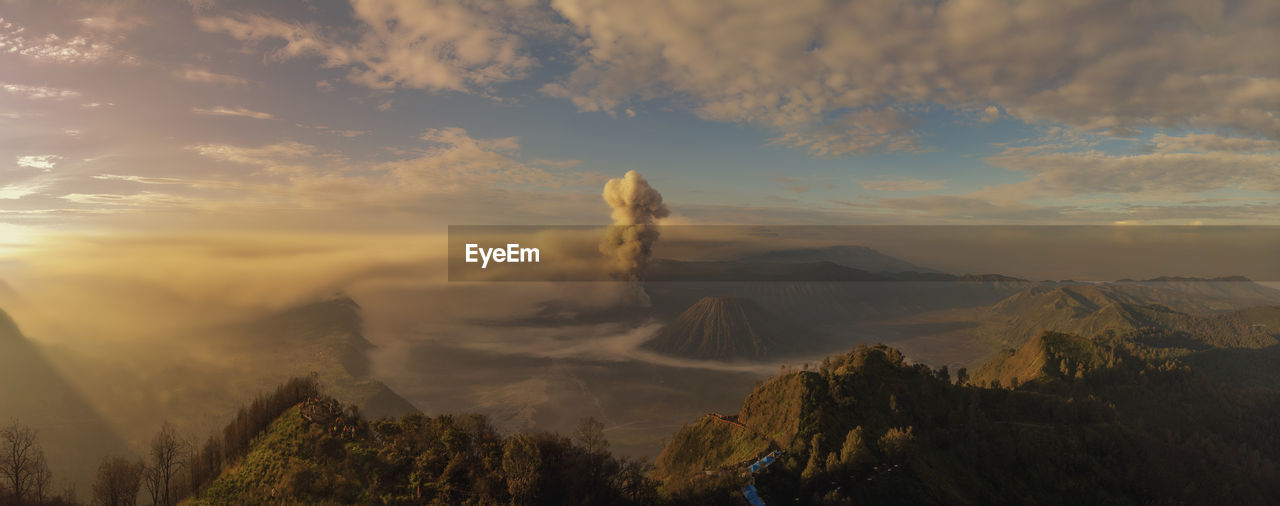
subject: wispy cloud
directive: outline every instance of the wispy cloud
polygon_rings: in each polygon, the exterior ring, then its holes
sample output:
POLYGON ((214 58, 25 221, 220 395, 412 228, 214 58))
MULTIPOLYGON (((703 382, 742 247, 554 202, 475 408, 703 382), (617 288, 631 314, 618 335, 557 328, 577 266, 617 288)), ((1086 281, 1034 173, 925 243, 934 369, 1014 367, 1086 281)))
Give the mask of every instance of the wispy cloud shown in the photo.
POLYGON ((173 71, 174 76, 185 81, 231 87, 244 86, 248 84, 247 80, 237 76, 212 72, 206 69, 191 66, 187 66, 182 69, 173 71))
POLYGON ((868 180, 858 181, 859 185, 866 189, 879 191, 894 192, 931 191, 941 189, 945 187, 945 181, 941 180, 924 180, 916 178, 899 178, 897 179, 890 179, 868 180))
MULTIPOLYGON (((0 17, 0 54, 13 54, 39 61, 66 64, 114 62, 132 64, 137 62, 136 57, 119 50, 107 41, 98 39, 92 34, 88 34, 65 37, 52 33, 41 35, 33 35, 26 28, 0 17)), ((110 26, 115 21, 104 18, 87 18, 80 21, 83 26, 94 31, 102 31, 107 28, 122 28, 118 25, 110 26)))
POLYGON ((192 112, 203 115, 226 116, 246 117, 256 119, 274 119, 273 115, 268 113, 252 110, 239 106, 232 108, 218 106, 210 108, 193 108, 192 112))
POLYGON ((47 181, 30 181, 28 182, 16 183, 0 186, 0 200, 13 200, 20 199, 26 196, 38 193, 44 189, 49 185, 47 181))
POLYGON ((49 99, 58 100, 77 97, 81 95, 78 91, 67 89, 51 87, 27 85, 11 83, 0 83, 0 88, 8 93, 20 96, 24 98, 36 100, 42 100, 49 99))

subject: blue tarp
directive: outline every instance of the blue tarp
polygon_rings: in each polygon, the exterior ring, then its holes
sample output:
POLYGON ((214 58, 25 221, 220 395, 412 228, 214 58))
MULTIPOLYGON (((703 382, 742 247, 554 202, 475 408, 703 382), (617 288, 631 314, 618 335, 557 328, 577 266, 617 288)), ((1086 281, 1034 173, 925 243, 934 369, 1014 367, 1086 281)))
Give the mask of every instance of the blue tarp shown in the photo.
POLYGON ((753 484, 747 484, 742 490, 743 493, 749 504, 753 506, 766 506, 759 496, 756 489, 753 484))
POLYGON ((781 453, 780 451, 774 451, 749 466, 750 473, 758 473, 774 462, 781 453))

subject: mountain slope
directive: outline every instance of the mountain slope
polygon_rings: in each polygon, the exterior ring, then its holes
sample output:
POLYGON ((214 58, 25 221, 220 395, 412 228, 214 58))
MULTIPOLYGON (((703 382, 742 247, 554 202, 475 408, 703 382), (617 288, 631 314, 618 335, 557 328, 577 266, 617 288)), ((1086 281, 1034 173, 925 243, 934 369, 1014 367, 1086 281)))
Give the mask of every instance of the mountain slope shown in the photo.
POLYGON ((203 338, 216 354, 243 355, 245 362, 240 365, 254 370, 244 372, 260 378, 257 382, 262 385, 278 384, 291 377, 316 373, 322 387, 343 402, 355 404, 372 417, 397 416, 416 410, 410 403, 370 376, 371 370, 367 353, 374 346, 363 336, 363 321, 358 303, 346 296, 337 296, 325 300, 295 307, 267 317, 215 330, 203 338))
POLYGON ((737 358, 762 359, 812 348, 813 335, 796 324, 785 322, 749 299, 724 296, 711 296, 703 298, 679 315, 674 321, 663 327, 655 337, 644 344, 645 348, 668 355, 696 359, 726 359, 737 358))
MULTIPOLYGON (((906 363, 897 351, 886 347, 861 347, 846 355, 831 357, 816 371, 788 372, 765 381, 749 395, 732 424, 712 416, 680 428, 656 462, 655 476, 672 492, 731 497, 741 483, 716 479, 741 476, 742 464, 778 447, 785 455, 766 472, 754 475, 754 484, 766 503, 845 504, 1027 504, 1272 503, 1280 497, 1279 473, 1275 463, 1277 436, 1264 429, 1276 407, 1274 399, 1260 403, 1196 387, 1185 369, 1170 368, 1126 355, 1142 364, 1115 374, 1105 350, 1075 338, 1052 336, 1032 346, 1064 363, 1096 365, 1076 381, 1073 375, 1012 390, 954 385, 940 371, 906 363), (1148 432, 1141 421, 1149 406, 1177 412, 1188 400, 1207 407, 1148 432)), ((1050 362, 1034 358, 1014 364, 1019 369, 1049 372, 1050 362)), ((1037 356, 1029 348, 1023 357, 1037 356)))
POLYGON ((585 424, 576 443, 551 433, 501 435, 480 415, 442 415, 432 418, 413 413, 397 419, 369 421, 356 413, 344 411, 336 401, 320 395, 288 408, 255 437, 243 457, 230 464, 190 502, 194 504, 549 504, 578 505, 609 504, 655 504, 652 483, 644 478, 644 463, 618 460, 608 454, 598 425, 585 424))
POLYGON ((1141 330, 1149 344, 1164 346, 1176 340, 1192 342, 1197 346, 1220 347, 1263 347, 1280 342, 1280 309, 1267 306, 1227 312, 1212 312, 1207 307, 1192 301, 1190 296, 1176 291, 1147 287, 1118 287, 1114 285, 1069 285, 1053 287, 1043 286, 1024 290, 992 306, 988 323, 980 333, 1003 346, 1018 346, 1045 331, 1091 336, 1110 331, 1129 333, 1141 330), (1175 304, 1178 310, 1163 303, 1175 304), (1167 344, 1154 343, 1163 339, 1167 344))
POLYGON ((6 313, 0 310, 0 425, 16 421, 37 431, 38 442, 44 450, 54 477, 54 490, 60 489, 63 482, 79 484, 83 493, 94 476, 98 462, 103 456, 124 454, 127 446, 96 409, 47 359, 43 350, 26 338, 6 313))
POLYGON ((1114 357, 1113 350, 1103 349, 1094 341, 1074 335, 1045 331, 1016 350, 1005 350, 977 370, 970 378, 975 384, 984 385, 991 383, 1004 386, 1015 386, 1023 382, 1050 379, 1073 379, 1105 365, 1109 356, 1114 357))

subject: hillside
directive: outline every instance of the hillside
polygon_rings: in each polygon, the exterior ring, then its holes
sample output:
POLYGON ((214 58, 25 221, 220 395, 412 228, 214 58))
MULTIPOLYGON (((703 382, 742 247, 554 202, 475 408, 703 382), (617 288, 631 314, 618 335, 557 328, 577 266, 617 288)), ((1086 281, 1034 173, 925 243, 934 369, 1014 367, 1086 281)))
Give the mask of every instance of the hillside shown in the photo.
POLYGON ((731 359, 735 358, 764 359, 813 348, 813 334, 797 324, 786 322, 749 299, 723 296, 709 296, 700 300, 682 313, 672 322, 662 328, 654 338, 644 344, 645 348, 667 355, 699 359, 731 359))
POLYGON ((1081 376, 1055 374, 1038 388, 996 389, 952 384, 945 372, 908 364, 891 347, 864 347, 830 359, 815 371, 788 372, 765 381, 748 396, 736 418, 742 427, 709 417, 680 428, 656 463, 656 473, 669 493, 694 493, 731 500, 736 486, 713 476, 735 476, 741 464, 775 446, 786 455, 766 473, 756 475, 755 484, 766 503, 895 504, 1023 504, 1270 503, 1279 498, 1275 437, 1261 429, 1274 411, 1274 398, 1261 405, 1208 390, 1229 404, 1204 403, 1206 410, 1227 411, 1242 429, 1229 429, 1200 411, 1148 432, 1140 420, 1146 406, 1133 401, 1128 385, 1151 384, 1140 392, 1150 403, 1175 408, 1190 398, 1202 403, 1200 384, 1189 371, 1118 350, 1119 363, 1108 358, 1106 349, 1066 336, 1051 335, 1029 346, 1007 370, 1037 370, 1047 375, 1054 364, 1075 364, 1081 376))
POLYGON ((1070 380, 1078 378, 1115 360, 1115 350, 1092 340, 1074 335, 1045 331, 1016 350, 1005 350, 978 369, 970 378, 973 383, 979 385, 1017 386, 1022 382, 1060 380, 1070 380))
POLYGON ((193 504, 337 502, 341 503, 740 504, 745 466, 766 453, 780 456, 774 465, 750 478, 766 503, 847 504, 1267 504, 1280 499, 1280 436, 1271 429, 1280 407, 1276 390, 1243 394, 1225 389, 1165 353, 1116 337, 1087 338, 1045 333, 986 369, 999 376, 1026 376, 1015 388, 980 387, 988 371, 953 383, 947 370, 908 363, 897 349, 867 345, 827 359, 816 369, 788 370, 757 385, 734 415, 710 414, 677 430, 648 475, 645 463, 610 457, 599 423, 585 421, 572 441, 549 433, 501 435, 481 416, 415 415, 372 421, 322 395, 285 409, 194 499, 193 504))
POLYGON ((551 433, 500 435, 482 415, 442 415, 432 418, 413 413, 397 419, 369 420, 329 397, 313 397, 284 411, 255 437, 244 455, 229 464, 191 500, 191 504, 250 504, 273 503, 298 504, 653 504, 656 492, 645 477, 646 463, 613 458, 606 452, 607 444, 596 421, 585 421, 574 442, 551 433))
POLYGON ((126 444, 88 399, 47 359, 45 350, 24 336, 8 314, 0 309, 0 426, 15 421, 37 430, 39 440, 58 483, 89 483, 96 469, 96 463, 103 455, 121 453, 126 449, 126 444))
POLYGON ((1024 290, 992 306, 988 324, 979 334, 1004 346, 1017 346, 1046 331, 1091 336, 1108 331, 1133 332, 1142 329, 1151 343, 1162 339, 1169 343, 1179 340, 1203 347, 1261 347, 1276 344, 1280 335, 1280 308, 1265 306, 1225 312, 1215 312, 1176 291, 1149 287, 1118 287, 1114 285, 1068 285, 1053 287, 1042 286, 1024 290))
POLYGON ((367 352, 374 347, 363 335, 363 320, 358 303, 346 296, 336 296, 328 299, 295 307, 255 320, 212 330, 201 338, 209 353, 219 356, 243 356, 237 365, 247 377, 255 377, 259 386, 279 383, 291 377, 316 373, 322 387, 343 402, 357 405, 371 416, 397 416, 416 410, 413 406, 382 383, 372 378, 367 352))
POLYGON ((1209 311, 1227 311, 1246 307, 1270 305, 1280 305, 1280 291, 1260 284, 1242 276, 1232 276, 1213 278, 1198 278, 1164 276, 1140 281, 1122 280, 1109 284, 1117 288, 1131 290, 1155 290, 1178 293, 1209 311))

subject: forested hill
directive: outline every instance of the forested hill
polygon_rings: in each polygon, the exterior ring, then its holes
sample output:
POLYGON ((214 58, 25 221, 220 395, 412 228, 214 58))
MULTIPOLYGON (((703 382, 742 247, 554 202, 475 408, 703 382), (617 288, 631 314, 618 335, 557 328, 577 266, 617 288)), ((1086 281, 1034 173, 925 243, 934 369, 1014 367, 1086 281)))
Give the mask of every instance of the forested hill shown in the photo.
MULTIPOLYGON (((372 421, 320 394, 284 408, 251 439, 195 497, 195 503, 316 502, 419 504, 502 503, 543 504, 742 504, 744 486, 752 484, 767 504, 1270 504, 1280 502, 1280 430, 1280 396, 1273 387, 1231 388, 1187 362, 1194 352, 1146 346, 1128 335, 1104 334, 1089 338, 1048 332, 997 358, 973 375, 909 363, 896 348, 864 345, 809 369, 786 371, 757 385, 736 414, 711 414, 678 430, 654 464, 611 457, 599 423, 587 420, 572 439, 554 434, 499 434, 482 416, 414 415, 372 421), (767 454, 781 455, 774 465, 751 475, 746 466, 767 454)), ((1233 349, 1238 353, 1272 353, 1268 350, 1233 349)))
POLYGON ((1027 374, 1019 388, 988 388, 965 381, 956 385, 947 371, 907 363, 896 349, 865 346, 829 359, 816 370, 787 372, 762 383, 746 400, 736 418, 741 427, 710 416, 679 430, 658 460, 656 473, 669 491, 732 503, 741 484, 737 466, 776 447, 784 451, 782 461, 755 477, 755 484, 766 503, 855 504, 1269 504, 1280 500, 1280 474, 1275 463, 1277 447, 1273 423, 1279 404, 1274 394, 1247 397, 1231 395, 1172 358, 1144 354, 1135 346, 1051 334, 1035 341, 1004 369, 1027 374), (1173 415, 1189 403, 1198 407, 1173 415), (1056 355, 1046 360, 1045 349, 1056 355))

